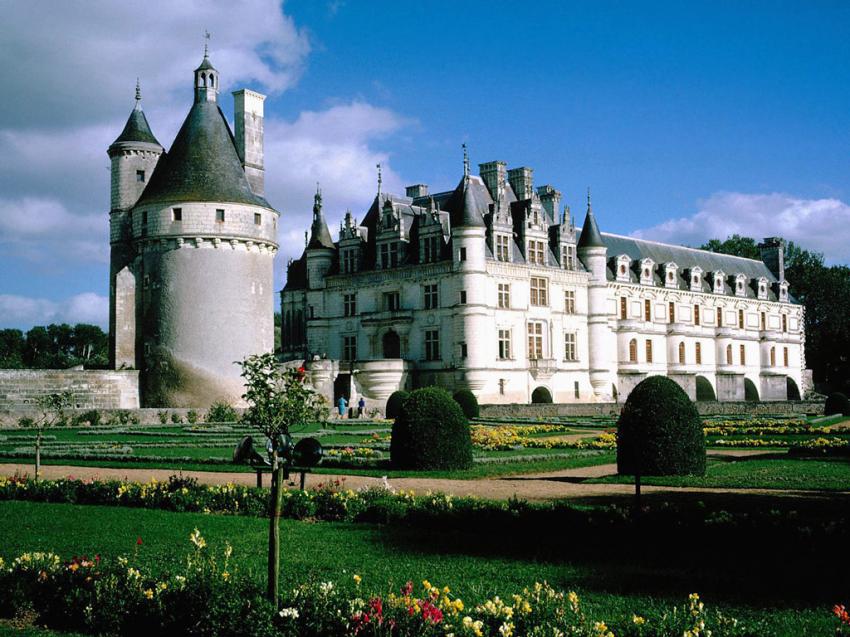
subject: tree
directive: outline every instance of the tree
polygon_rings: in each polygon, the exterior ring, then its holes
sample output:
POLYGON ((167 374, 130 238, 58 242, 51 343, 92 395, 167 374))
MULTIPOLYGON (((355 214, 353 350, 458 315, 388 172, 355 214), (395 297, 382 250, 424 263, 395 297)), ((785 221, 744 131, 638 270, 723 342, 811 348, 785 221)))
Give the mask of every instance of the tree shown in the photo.
POLYGON ((24 365, 24 353, 26 342, 22 331, 18 329, 4 329, 0 331, 0 368, 5 369, 21 369, 24 365))
POLYGON ((280 551, 279 522, 282 506, 283 487, 285 478, 284 473, 291 449, 289 434, 295 426, 326 419, 327 412, 322 400, 304 381, 304 369, 281 368, 271 352, 260 355, 253 355, 238 363, 242 368, 241 376, 245 379, 246 393, 241 397, 249 404, 242 421, 265 435, 269 442, 272 475, 268 556, 268 581, 267 596, 272 603, 279 604, 280 551))
POLYGON ((713 252, 739 256, 752 259, 760 260, 761 258, 757 242, 753 239, 749 237, 744 237, 736 233, 722 241, 713 238, 699 248, 713 252))
POLYGON ((41 413, 36 422, 35 469, 35 480, 38 481, 40 475, 41 459, 41 450, 45 430, 65 421, 64 411, 72 405, 73 393, 67 390, 62 392, 48 394, 40 396, 32 401, 38 408, 41 413))

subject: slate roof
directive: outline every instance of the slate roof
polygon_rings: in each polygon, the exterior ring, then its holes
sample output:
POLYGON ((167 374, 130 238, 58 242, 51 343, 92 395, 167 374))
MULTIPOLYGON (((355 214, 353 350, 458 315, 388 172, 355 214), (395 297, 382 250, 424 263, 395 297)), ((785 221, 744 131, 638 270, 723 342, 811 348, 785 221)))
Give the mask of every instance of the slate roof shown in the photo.
POLYGON ((307 249, 325 248, 335 249, 335 245, 331 237, 324 215, 320 212, 319 214, 315 215, 312 223, 310 239, 308 244, 307 249))
POLYGON ((158 141, 153 134, 142 109, 137 106, 132 111, 121 133, 113 143, 113 145, 124 142, 141 142, 155 144, 161 147, 158 141))
POLYGON ((584 226, 588 228, 588 232, 582 232, 577 242, 577 248, 584 248, 603 247, 606 245, 603 240, 590 205, 589 203, 584 226))
POLYGON ((441 206, 450 212, 451 228, 462 227, 485 227, 484 217, 489 211, 489 207, 493 201, 484 183, 478 176, 464 176, 449 198, 441 206))
POLYGON ((271 208, 266 200, 252 192, 247 180, 237 152, 234 139, 223 113, 215 102, 198 102, 193 105, 167 154, 163 154, 136 207, 154 203, 204 201, 248 204, 271 208))

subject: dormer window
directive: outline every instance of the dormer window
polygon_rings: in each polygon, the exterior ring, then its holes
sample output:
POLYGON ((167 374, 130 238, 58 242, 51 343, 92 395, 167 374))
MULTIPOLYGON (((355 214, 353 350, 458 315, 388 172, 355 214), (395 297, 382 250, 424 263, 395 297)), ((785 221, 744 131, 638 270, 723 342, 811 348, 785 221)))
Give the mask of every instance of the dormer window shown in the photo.
POLYGON ((768 283, 767 279, 765 277, 761 277, 758 281, 758 299, 767 299, 768 283))
POLYGON ((576 249, 574 245, 570 244, 561 245, 561 264, 563 269, 570 270, 576 270, 576 249))
POLYGON ((703 271, 700 267, 693 267, 690 272, 690 287, 691 291, 701 291, 702 287, 702 283, 703 271))
POLYGON ((735 292, 736 296, 746 297, 746 287, 747 277, 743 274, 738 274, 735 279, 735 292))
POLYGON ((665 267, 665 287, 672 288, 678 288, 677 277, 678 266, 674 263, 668 263, 665 267))
POLYGON ((495 240, 496 246, 496 257, 498 261, 506 262, 510 262, 510 248, 511 236, 504 234, 496 234, 495 240))
POLYGON ((653 285, 654 283, 653 277, 654 263, 651 259, 643 259, 641 262, 641 272, 640 283, 643 285, 653 285))
POLYGON ((398 266, 398 242, 387 242, 380 245, 380 252, 381 268, 385 269, 398 266))
POLYGON ((422 251, 423 263, 430 263, 438 261, 440 257, 440 236, 431 236, 429 237, 425 237, 422 241, 422 251))
POLYGON ((780 302, 788 302, 789 298, 789 287, 787 281, 782 281, 779 285, 779 298, 780 302))
POLYGON ((616 277, 618 281, 628 282, 630 280, 629 273, 629 269, 631 262, 630 256, 625 255, 621 255, 617 257, 617 275, 616 277))
POLYGON ((714 294, 725 294, 725 275, 722 271, 718 271, 714 273, 714 294))
POLYGON ((343 250, 342 254, 343 258, 343 273, 353 273, 358 271, 359 267, 358 248, 351 248, 349 249, 343 250))

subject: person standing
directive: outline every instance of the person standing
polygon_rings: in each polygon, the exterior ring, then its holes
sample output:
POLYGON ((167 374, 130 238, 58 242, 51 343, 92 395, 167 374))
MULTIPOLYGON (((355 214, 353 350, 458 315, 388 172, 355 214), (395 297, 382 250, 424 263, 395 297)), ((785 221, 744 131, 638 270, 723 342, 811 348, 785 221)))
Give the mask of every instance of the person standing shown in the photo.
POLYGON ((341 395, 338 402, 338 412, 340 418, 344 418, 347 406, 347 403, 345 397, 341 395))
POLYGON ((364 414, 366 402, 363 396, 361 396, 358 402, 358 418, 362 418, 364 414))

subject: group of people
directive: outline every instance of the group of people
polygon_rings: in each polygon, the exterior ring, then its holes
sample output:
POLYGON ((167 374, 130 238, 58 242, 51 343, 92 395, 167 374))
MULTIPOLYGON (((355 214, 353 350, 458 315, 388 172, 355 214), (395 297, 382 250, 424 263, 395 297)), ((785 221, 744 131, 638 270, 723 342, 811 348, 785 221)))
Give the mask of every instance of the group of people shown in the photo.
MULTIPOLYGON (((338 401, 337 408, 338 406, 338 414, 340 418, 345 418, 348 408, 348 403, 345 397, 341 396, 338 401)), ((365 405, 366 407, 365 399, 361 396, 357 404, 357 409, 356 418, 362 418, 365 412, 365 405)), ((348 417, 355 417, 352 412, 348 417)))

